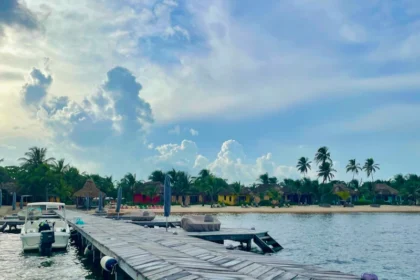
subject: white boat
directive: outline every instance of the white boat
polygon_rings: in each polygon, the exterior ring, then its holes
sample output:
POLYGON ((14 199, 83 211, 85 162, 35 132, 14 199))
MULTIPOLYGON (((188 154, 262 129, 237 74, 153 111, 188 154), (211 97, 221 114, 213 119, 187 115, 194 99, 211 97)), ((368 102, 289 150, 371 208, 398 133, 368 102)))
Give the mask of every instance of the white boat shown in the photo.
POLYGON ((25 223, 22 227, 20 237, 24 251, 29 250, 34 250, 39 248, 41 236, 41 231, 50 228, 54 233, 55 242, 52 245, 52 249, 63 249, 67 248, 70 235, 70 229, 65 218, 65 203, 45 202, 40 202, 38 203, 30 203, 27 205, 27 209, 25 217, 25 223), (49 213, 47 217, 43 215, 42 217, 37 219, 32 215, 30 215, 30 209, 34 208, 40 208, 43 213, 49 213), (57 215, 56 212, 60 212, 61 216, 57 215))

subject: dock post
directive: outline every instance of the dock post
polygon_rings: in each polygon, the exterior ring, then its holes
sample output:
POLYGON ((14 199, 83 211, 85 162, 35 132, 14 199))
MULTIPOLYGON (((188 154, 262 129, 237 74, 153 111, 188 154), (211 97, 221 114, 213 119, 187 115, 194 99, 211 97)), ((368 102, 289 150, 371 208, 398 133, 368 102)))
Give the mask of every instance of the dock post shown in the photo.
POLYGON ((251 240, 250 238, 247 242, 246 250, 249 251, 251 251, 252 238, 251 240))
POLYGON ((125 276, 125 274, 123 270, 117 265, 115 272, 114 271, 115 276, 115 280, 124 280, 125 276))

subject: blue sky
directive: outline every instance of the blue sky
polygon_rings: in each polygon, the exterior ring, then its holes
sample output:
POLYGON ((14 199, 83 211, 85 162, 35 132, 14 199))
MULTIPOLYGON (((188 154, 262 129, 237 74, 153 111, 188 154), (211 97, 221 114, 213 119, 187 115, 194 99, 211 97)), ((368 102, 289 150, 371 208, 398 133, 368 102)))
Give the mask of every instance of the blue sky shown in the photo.
MULTIPOLYGON (((194 175, 203 167, 231 181, 254 182, 260 173, 269 172, 272 176, 300 178, 295 167, 297 159, 302 156, 313 158, 318 147, 326 145, 330 148, 338 179, 348 180, 352 177, 344 171, 349 159, 356 158, 360 163, 372 156, 382 169, 374 176, 387 179, 398 173, 418 173, 416 158, 420 155, 420 50, 420 4, 416 1, 293 1, 179 1, 172 0, 118 1, 86 1, 6 0, 0 4, 0 156, 6 159, 4 164, 14 164, 28 148, 35 145, 47 147, 56 158, 64 157, 83 171, 112 175, 117 179, 127 172, 133 172, 144 179, 154 169, 183 169, 194 175)), ((316 178, 315 165, 309 176, 316 178)))

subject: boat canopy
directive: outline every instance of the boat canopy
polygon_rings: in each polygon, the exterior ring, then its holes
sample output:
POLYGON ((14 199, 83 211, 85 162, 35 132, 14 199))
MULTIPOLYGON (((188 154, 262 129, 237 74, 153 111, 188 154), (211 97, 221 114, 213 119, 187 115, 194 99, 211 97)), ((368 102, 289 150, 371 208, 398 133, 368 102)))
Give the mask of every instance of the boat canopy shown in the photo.
POLYGON ((65 203, 53 202, 38 202, 34 203, 28 203, 27 206, 65 206, 65 203))

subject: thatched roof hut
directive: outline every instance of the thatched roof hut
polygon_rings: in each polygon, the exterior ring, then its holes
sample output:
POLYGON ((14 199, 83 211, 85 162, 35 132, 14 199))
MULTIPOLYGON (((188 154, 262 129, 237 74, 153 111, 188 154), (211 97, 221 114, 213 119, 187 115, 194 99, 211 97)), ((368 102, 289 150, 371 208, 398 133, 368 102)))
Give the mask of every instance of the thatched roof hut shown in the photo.
POLYGON ((349 192, 349 194, 354 195, 358 192, 352 189, 347 187, 345 184, 341 183, 337 183, 333 185, 333 193, 338 194, 336 193, 343 192, 349 192))
POLYGON ((385 195, 398 195, 399 192, 395 189, 391 187, 386 184, 381 183, 379 184, 375 184, 375 192, 376 194, 385 195))
MULTIPOLYGON (((75 197, 88 197, 92 198, 99 197, 99 196, 101 192, 96 186, 93 180, 92 179, 88 179, 85 183, 82 189, 79 190, 72 195, 75 197)), ((105 197, 106 195, 106 194, 102 192, 102 196, 105 197)))
POLYGON ((5 190, 10 193, 14 192, 19 193, 20 191, 20 187, 16 184, 13 182, 6 182, 8 183, 3 183, 0 185, 0 189, 1 189, 5 190))

